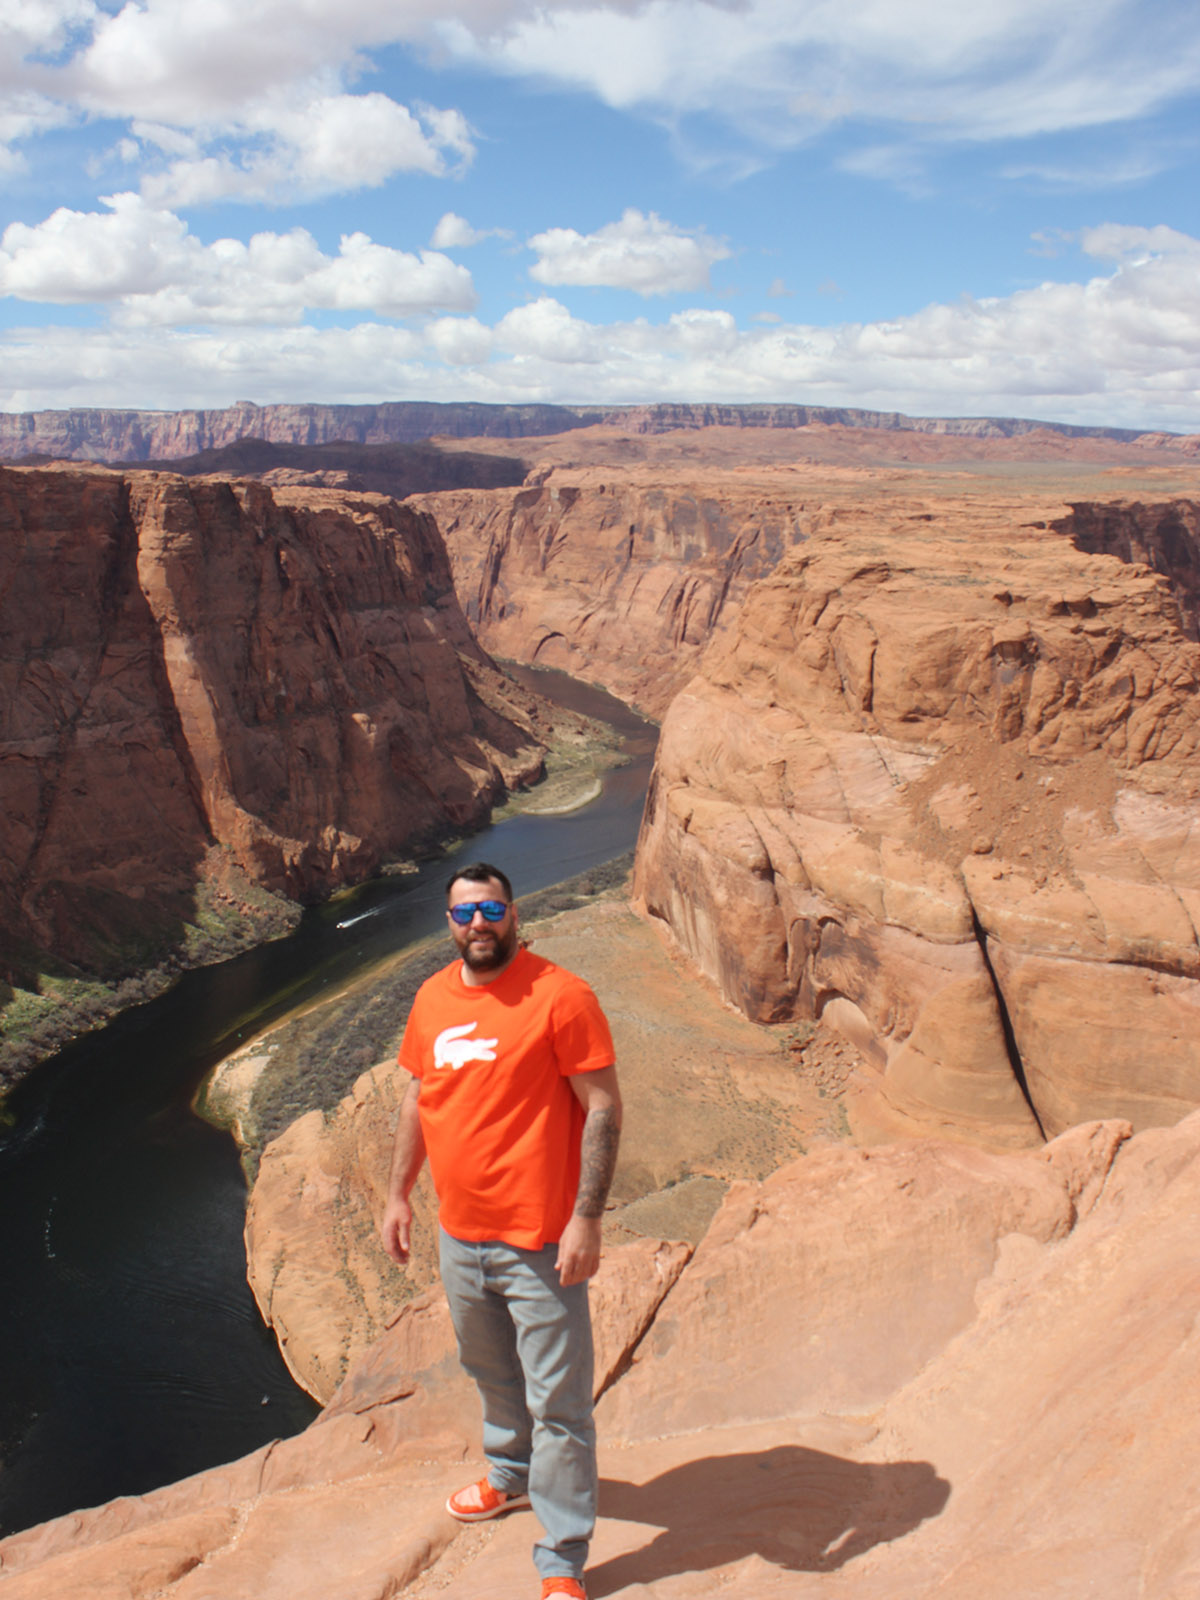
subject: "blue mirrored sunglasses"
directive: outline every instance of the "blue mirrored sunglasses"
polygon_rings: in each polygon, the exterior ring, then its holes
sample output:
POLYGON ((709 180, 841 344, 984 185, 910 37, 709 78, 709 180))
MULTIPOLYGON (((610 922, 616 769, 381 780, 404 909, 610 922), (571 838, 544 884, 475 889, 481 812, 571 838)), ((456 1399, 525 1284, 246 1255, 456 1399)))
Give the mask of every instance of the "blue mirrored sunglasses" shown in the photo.
POLYGON ((481 913, 485 920, 491 923, 497 923, 503 919, 509 908, 506 902, 495 900, 484 900, 477 902, 464 902, 449 908, 449 917, 459 926, 468 926, 477 911, 481 913))

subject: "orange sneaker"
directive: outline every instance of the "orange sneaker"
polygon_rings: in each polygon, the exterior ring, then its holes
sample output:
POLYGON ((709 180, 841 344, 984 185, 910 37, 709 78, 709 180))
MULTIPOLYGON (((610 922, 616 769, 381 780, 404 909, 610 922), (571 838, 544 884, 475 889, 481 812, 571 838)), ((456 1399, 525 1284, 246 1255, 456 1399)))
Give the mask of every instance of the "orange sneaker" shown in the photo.
POLYGON ((571 1597, 571 1600, 587 1600, 586 1591, 583 1580, 563 1575, 557 1575, 542 1579, 541 1600, 549 1600, 550 1596, 561 1595, 571 1597))
POLYGON ((492 1487, 489 1478, 485 1476, 479 1480, 457 1491, 449 1497, 446 1503, 446 1510, 457 1519, 464 1522, 476 1522, 490 1519, 510 1510, 530 1505, 528 1494, 509 1495, 492 1487))

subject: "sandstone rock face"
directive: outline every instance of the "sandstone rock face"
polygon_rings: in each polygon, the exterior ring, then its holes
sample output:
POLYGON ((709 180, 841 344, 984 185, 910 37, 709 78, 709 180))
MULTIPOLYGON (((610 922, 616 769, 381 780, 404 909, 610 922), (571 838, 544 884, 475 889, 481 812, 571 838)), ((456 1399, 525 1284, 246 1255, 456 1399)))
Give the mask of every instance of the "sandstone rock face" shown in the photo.
POLYGON ((708 642, 730 627, 751 584, 772 570, 786 552, 825 532, 849 539, 880 517, 890 526, 930 514, 926 497, 972 515, 979 505, 981 547, 1000 530, 988 507, 1005 498, 1016 523, 1047 519, 1082 550, 1147 564, 1169 577, 1195 637, 1197 625, 1195 508, 1186 498, 1099 501, 1084 498, 1109 473, 1137 475, 1150 468, 1158 479, 1194 486, 1194 477, 1164 445, 987 426, 954 432, 809 423, 803 427, 694 421, 671 432, 635 431, 636 413, 627 413, 624 427, 598 426, 527 444, 532 467, 523 488, 451 491, 414 496, 411 502, 431 512, 449 545, 459 599, 484 644, 498 656, 557 667, 601 684, 658 718, 690 676, 708 642), (1061 502, 1033 490, 1021 505, 998 474, 1019 462, 1051 479, 1061 502))
POLYGON ((437 1208, 427 1174, 423 1175, 414 1196, 414 1255, 403 1275, 384 1252, 376 1228, 384 1204, 392 1138, 399 1105, 408 1080, 394 1064, 385 1064, 364 1075, 347 1101, 331 1118, 312 1110, 265 1149, 247 1212, 246 1239, 249 1282, 264 1316, 297 1383, 324 1403, 346 1376, 347 1366, 370 1346, 416 1286, 429 1285, 436 1277, 437 1208))
POLYGON ((182 925, 207 853, 216 845, 254 884, 307 899, 363 876, 425 834, 478 821, 503 788, 536 775, 543 754, 478 651, 455 599, 444 552, 431 521, 380 497, 265 489, 260 486, 95 470, 0 470, 0 801, 6 821, 0 860, 0 915, 7 961, 20 968, 28 951, 45 951, 96 969, 136 965, 182 925))
POLYGON ((1072 515, 1055 524, 1081 551, 1115 555, 1124 562, 1143 564, 1167 577, 1180 604, 1185 630, 1193 640, 1200 639, 1200 507, 1192 501, 1169 501, 1160 505, 1085 503, 1072 507, 1072 515))
MULTIPOLYGON (((1127 1123, 1082 1125, 1038 1152, 998 1155, 923 1141, 877 1151, 823 1150, 731 1195, 702 1246, 685 1267, 651 1240, 607 1256, 596 1289, 623 1282, 600 1315, 602 1338, 624 1355, 599 1406, 601 1511, 588 1577, 594 1594, 710 1597, 742 1590, 774 1600, 1054 1599, 1087 1594, 1185 1600, 1200 1577, 1200 1476, 1191 1439, 1200 1386, 1194 1217, 1200 1201, 1200 1115, 1131 1137, 1127 1123)), ((446 1493, 478 1470, 475 1398, 456 1370, 443 1302, 433 1295, 409 1304, 306 1433, 179 1485, 46 1524, 0 1543, 5 1600, 153 1595, 199 1600, 253 1593, 265 1600, 374 1600, 433 1592, 458 1600, 528 1591, 534 1518, 522 1512, 478 1530, 454 1525, 441 1507, 446 1493)))
POLYGON ((783 1168, 761 1184, 734 1188, 688 1269, 636 1353, 632 1368, 605 1404, 605 1423, 611 1438, 640 1438, 804 1414, 818 1394, 821 1410, 850 1415, 870 1414, 913 1378, 975 1317, 977 1289, 997 1267, 1000 1240, 1018 1236, 1028 1247, 1065 1239, 1096 1198, 1129 1128, 1112 1122, 1074 1131, 1038 1158, 933 1143, 924 1151, 907 1142, 869 1151, 830 1146, 783 1168), (716 1338, 706 1307, 753 1307, 755 1362, 746 1362, 744 1340, 716 1338))
POLYGON ((253 477, 272 485, 302 484, 377 493, 399 499, 420 491, 519 485, 527 474, 524 462, 510 454, 476 452, 463 449, 444 450, 427 443, 362 444, 348 440, 315 445, 279 444, 258 438, 242 438, 230 445, 193 456, 146 463, 147 469, 175 471, 184 476, 253 477))
POLYGON ((849 514, 787 558, 751 591, 734 630, 717 642, 666 718, 639 851, 635 891, 709 977, 751 1017, 823 1016, 849 1035, 875 1066, 874 1088, 858 1110, 865 1131, 939 1128, 1014 1145, 1048 1134, 1094 1116, 1126 1116, 1138 1126, 1175 1119, 1200 1101, 1200 832, 1194 800, 1200 789, 1200 651, 1182 630, 1179 606, 1166 582, 1140 566, 1079 552, 1025 501, 962 505, 892 501, 885 515, 849 514))
POLYGON ((705 645, 733 614, 752 580, 769 571, 812 525, 801 500, 735 482, 697 482, 696 470, 636 475, 612 466, 548 474, 548 481, 518 490, 456 491, 414 497, 414 503, 433 513, 450 551, 459 599, 485 647, 500 657, 558 668, 593 681, 658 717, 687 678, 705 645))

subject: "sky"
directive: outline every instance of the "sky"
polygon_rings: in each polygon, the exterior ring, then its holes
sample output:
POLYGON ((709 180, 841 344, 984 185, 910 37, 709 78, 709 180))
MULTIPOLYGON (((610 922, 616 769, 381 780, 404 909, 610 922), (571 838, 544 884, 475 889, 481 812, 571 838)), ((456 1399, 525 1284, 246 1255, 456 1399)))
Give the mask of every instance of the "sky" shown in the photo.
POLYGON ((0 410, 414 400, 565 403, 790 402, 950 416, 1014 416, 1152 430, 1200 433, 1200 30, 1192 0, 581 0, 107 0, 0 0, 0 410))

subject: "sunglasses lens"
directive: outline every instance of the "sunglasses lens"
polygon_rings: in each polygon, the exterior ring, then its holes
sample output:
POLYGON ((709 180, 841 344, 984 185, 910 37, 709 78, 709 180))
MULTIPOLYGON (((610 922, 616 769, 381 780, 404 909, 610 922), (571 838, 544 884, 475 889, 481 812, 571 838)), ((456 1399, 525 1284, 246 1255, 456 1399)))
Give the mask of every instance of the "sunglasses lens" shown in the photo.
POLYGON ((453 922, 464 927, 469 925, 478 910, 487 922, 497 923, 503 919, 508 909, 507 903, 494 900, 463 903, 449 908, 449 914, 453 922))

